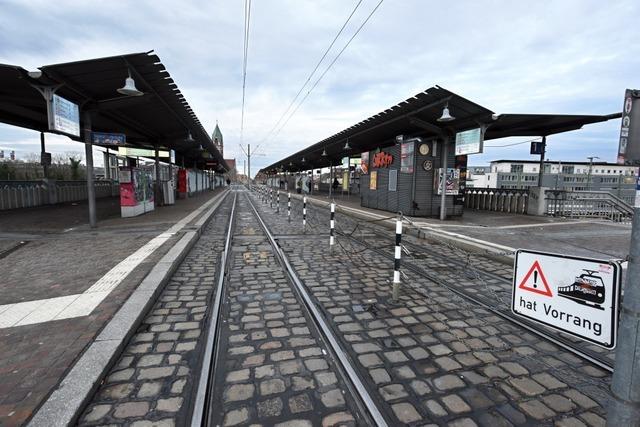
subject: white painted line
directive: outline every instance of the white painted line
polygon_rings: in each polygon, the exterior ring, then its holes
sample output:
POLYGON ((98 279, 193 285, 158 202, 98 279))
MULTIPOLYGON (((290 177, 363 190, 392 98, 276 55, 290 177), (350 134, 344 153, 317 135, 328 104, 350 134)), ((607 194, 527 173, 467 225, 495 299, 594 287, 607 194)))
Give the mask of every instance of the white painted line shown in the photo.
POLYGON ((88 315, 139 265, 161 246, 171 237, 182 229, 201 213, 207 209, 225 193, 221 193, 180 220, 167 230, 153 238, 140 248, 120 262, 99 279, 89 288, 81 294, 77 294, 65 296, 10 304, 0 306, 0 329, 84 316, 88 315))

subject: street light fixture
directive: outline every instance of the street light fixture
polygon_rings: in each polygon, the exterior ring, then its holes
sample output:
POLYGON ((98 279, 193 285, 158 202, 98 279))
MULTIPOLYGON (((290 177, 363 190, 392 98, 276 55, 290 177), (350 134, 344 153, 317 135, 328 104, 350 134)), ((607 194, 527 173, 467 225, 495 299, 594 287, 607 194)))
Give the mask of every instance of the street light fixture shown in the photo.
POLYGON ((593 160, 596 159, 600 159, 599 157, 595 156, 588 156, 587 159, 589 159, 589 165, 587 183, 587 190, 591 190, 591 180, 592 172, 593 160))
POLYGON ((129 68, 128 72, 128 76, 125 80, 125 85, 121 88, 117 89, 117 92, 129 96, 141 96, 145 94, 136 88, 134 79, 131 76, 131 72, 129 68))
POLYGON ((439 122, 449 122, 455 120, 455 117, 450 115, 450 113, 448 107, 448 102, 443 109, 441 117, 436 120, 439 122))

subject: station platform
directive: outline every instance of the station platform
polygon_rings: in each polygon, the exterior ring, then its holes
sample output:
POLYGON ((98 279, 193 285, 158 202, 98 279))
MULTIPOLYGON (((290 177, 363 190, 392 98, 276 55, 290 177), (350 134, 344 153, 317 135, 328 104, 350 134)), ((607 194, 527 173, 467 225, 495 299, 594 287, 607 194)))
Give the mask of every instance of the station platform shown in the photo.
POLYGON ((132 293, 154 266, 189 232, 195 230, 195 223, 208 213, 207 209, 223 190, 218 189, 159 208, 148 214, 133 218, 120 218, 119 198, 97 199, 98 229, 89 228, 86 202, 7 211, 0 212, 0 332, 0 426, 21 425, 47 397, 132 293))
MULTIPOLYGON (((428 234, 435 233, 437 237, 451 238, 460 243, 476 243, 479 248, 485 247, 499 253, 512 252, 518 249, 527 249, 603 259, 624 259, 628 257, 631 234, 631 224, 600 220, 559 218, 544 216, 537 216, 465 209, 463 216, 449 218, 443 222, 436 218, 408 217, 413 223, 409 226, 428 234)), ((346 213, 358 214, 374 218, 392 217, 395 213, 362 207, 358 195, 348 195, 336 194, 332 198, 339 207, 343 207, 346 213)), ((328 194, 315 194, 307 196, 310 202, 315 201, 325 204, 330 202, 328 194)), ((300 197, 292 192, 292 197, 300 197)))

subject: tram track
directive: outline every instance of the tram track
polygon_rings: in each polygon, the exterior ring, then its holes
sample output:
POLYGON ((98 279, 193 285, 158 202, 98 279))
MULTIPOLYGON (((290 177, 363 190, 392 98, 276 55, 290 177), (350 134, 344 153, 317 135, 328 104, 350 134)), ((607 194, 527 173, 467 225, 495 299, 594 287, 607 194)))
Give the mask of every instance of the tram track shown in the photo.
MULTIPOLYGON (((427 242, 417 244, 404 240, 403 244, 409 251, 403 254, 401 265, 414 273, 446 288, 458 296, 488 310, 492 313, 568 351, 572 354, 608 372, 613 372, 613 351, 597 351, 586 347, 585 343, 532 322, 518 318, 510 312, 510 295, 512 284, 511 279, 484 268, 470 265, 471 261, 482 257, 478 254, 468 253, 459 248, 438 248, 436 244, 427 242), (471 291, 459 285, 461 272, 474 272, 474 277, 467 277, 466 281, 478 281, 471 291), (450 255, 456 251, 467 253, 469 257, 466 262, 450 255), (443 268, 428 266, 431 264, 438 264, 443 268), (420 265, 427 263, 427 268, 420 265), (489 286, 496 288, 489 291, 489 286), (455 267, 450 270, 444 267, 455 267)), ((338 209, 337 213, 341 215, 341 219, 349 221, 345 225, 354 229, 360 229, 367 239, 356 237, 354 232, 346 232, 340 228, 335 231, 338 235, 355 243, 390 260, 392 266, 394 257, 392 250, 387 251, 382 248, 393 246, 394 239, 384 226, 357 220, 338 209)), ((307 211, 313 210, 316 214, 321 210, 317 205, 307 204, 307 211)), ((419 287, 413 286, 414 290, 420 291, 419 287)), ((486 260, 491 263, 496 261, 486 260)))
POLYGON ((386 427, 390 418, 387 413, 379 408, 377 403, 371 395, 350 357, 342 347, 339 339, 299 278, 287 257, 251 199, 243 190, 235 193, 218 274, 217 286, 208 323, 208 329, 205 350, 196 399, 192 413, 191 426, 220 425, 222 408, 215 406, 215 401, 219 403, 221 391, 221 372, 229 362, 224 360, 224 345, 222 341, 227 338, 221 330, 229 320, 225 319, 225 304, 228 305, 228 282, 234 262, 233 255, 238 251, 237 242, 237 230, 250 224, 246 217, 239 221, 237 217, 240 208, 248 209, 259 225, 260 229, 266 238, 273 254, 311 324, 309 328, 315 330, 314 334, 324 348, 325 359, 330 360, 341 382, 345 387, 349 398, 347 406, 353 405, 356 424, 361 425, 386 427))

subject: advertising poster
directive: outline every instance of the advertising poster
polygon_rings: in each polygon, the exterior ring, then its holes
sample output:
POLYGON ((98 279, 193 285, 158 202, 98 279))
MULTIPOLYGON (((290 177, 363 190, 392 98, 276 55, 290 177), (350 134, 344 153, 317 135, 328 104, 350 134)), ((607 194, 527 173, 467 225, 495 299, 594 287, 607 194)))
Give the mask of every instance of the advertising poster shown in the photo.
POLYGON ((466 185, 467 173, 467 161, 468 157, 465 155, 460 156, 455 156, 455 168, 460 171, 459 176, 459 194, 454 197, 454 205, 464 205, 466 185))
POLYGON ((625 97, 623 106, 619 144, 617 163, 622 164, 630 164, 632 165, 640 163, 640 91, 627 89, 625 93, 625 97))
POLYGON ((342 188, 343 192, 348 192, 349 190, 349 178, 350 174, 348 170, 344 171, 343 170, 342 188))
POLYGON ((362 153, 361 154, 361 164, 360 164, 362 171, 363 174, 368 174, 369 172, 369 152, 364 152, 362 153))
MULTIPOLYGON (((446 189, 446 195, 458 195, 460 192, 460 170, 453 168, 447 168, 446 189)), ((443 169, 439 168, 436 173, 437 173, 435 181, 436 185, 437 194, 442 194, 442 187, 441 183, 442 181, 443 169)))
POLYGON ((377 188, 377 171, 371 171, 370 176, 369 189, 372 190, 376 190, 377 188))
POLYGON ((405 173, 409 173, 409 174, 414 172, 414 163, 415 143, 413 142, 401 143, 401 161, 400 172, 405 173))

